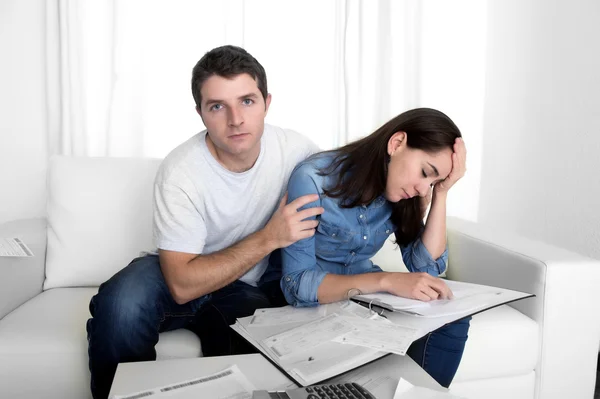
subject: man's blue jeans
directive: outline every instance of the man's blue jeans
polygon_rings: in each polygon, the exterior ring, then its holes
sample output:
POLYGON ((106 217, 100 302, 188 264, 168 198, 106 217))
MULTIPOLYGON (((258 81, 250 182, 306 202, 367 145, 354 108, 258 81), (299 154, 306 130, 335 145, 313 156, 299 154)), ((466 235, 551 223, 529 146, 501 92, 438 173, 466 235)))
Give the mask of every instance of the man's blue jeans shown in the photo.
POLYGON ((204 356, 228 355, 255 352, 254 348, 234 332, 228 325, 235 323, 236 318, 252 315, 257 308, 287 305, 279 287, 279 278, 274 278, 261 284, 256 288, 238 280, 217 291, 181 305, 177 304, 172 297, 161 272, 158 256, 149 255, 134 260, 126 267, 100 286, 98 294, 93 297, 90 303, 90 312, 92 316, 87 322, 89 365, 91 373, 91 388, 94 399, 107 399, 118 363, 156 360, 155 346, 161 332, 184 328, 191 330, 200 337, 204 356))

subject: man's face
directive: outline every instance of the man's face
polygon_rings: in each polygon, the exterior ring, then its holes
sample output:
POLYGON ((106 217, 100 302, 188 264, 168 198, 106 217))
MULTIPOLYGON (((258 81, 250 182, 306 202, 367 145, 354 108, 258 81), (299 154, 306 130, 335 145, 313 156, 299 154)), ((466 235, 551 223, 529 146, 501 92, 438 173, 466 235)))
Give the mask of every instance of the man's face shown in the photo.
POLYGON ((264 128, 264 119, 267 113, 271 98, 270 94, 265 101, 254 79, 249 75, 244 73, 230 78, 225 78, 217 75, 213 75, 205 81, 200 90, 202 100, 201 107, 198 111, 208 131, 209 138, 218 150, 227 155, 238 158, 244 158, 248 156, 258 155, 260 148, 260 141, 264 128))

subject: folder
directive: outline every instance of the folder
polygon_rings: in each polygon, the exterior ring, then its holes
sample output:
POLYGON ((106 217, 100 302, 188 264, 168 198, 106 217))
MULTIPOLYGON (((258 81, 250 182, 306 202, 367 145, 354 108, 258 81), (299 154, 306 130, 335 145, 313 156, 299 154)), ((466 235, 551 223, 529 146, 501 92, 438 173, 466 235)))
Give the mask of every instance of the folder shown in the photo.
POLYGON ((401 339, 407 350, 412 342, 445 325, 458 320, 507 303, 534 296, 527 293, 481 285, 448 281, 448 284, 455 294, 455 299, 447 301, 414 303, 402 301, 395 301, 386 294, 375 297, 364 295, 353 297, 351 301, 344 301, 320 306, 312 309, 287 307, 257 310, 253 316, 238 319, 231 328, 259 350, 262 355, 299 386, 318 384, 387 356, 392 352, 388 349, 379 350, 376 344, 361 341, 369 341, 369 334, 377 335, 380 331, 391 330, 389 341, 401 339), (393 323, 395 330, 386 324, 379 324, 376 331, 367 322, 371 320, 375 323, 393 323), (273 317, 270 324, 269 315, 273 317))
POLYGON ((446 284, 453 291, 454 298, 449 300, 435 300, 426 302, 413 299, 405 298, 382 292, 371 294, 355 295, 351 299, 372 309, 384 310, 390 312, 401 312, 412 315, 424 317, 441 317, 455 315, 474 314, 497 306, 533 296, 532 294, 495 287, 476 284, 446 280, 446 284))

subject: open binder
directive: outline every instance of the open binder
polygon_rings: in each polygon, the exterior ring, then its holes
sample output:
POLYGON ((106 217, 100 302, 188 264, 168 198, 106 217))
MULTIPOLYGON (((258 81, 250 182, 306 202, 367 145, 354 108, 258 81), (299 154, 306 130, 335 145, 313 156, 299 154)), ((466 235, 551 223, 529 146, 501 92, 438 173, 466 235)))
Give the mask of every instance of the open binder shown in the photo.
POLYGON ((232 328, 254 346, 274 365, 299 386, 306 386, 320 383, 393 353, 403 355, 411 343, 432 331, 452 322, 510 302, 534 296, 527 293, 480 285, 447 281, 455 296, 454 300, 415 303, 396 301, 397 297, 377 294, 377 298, 364 295, 353 297, 351 301, 343 301, 311 308, 294 308, 290 306, 279 308, 257 310, 253 316, 238 319, 232 328))
POLYGON ((378 293, 353 296, 351 299, 372 309, 378 309, 390 312, 399 312, 422 317, 440 317, 456 315, 472 314, 497 306, 534 295, 490 286, 446 280, 446 284, 453 291, 454 299, 450 300, 437 300, 426 302, 397 296, 387 293, 378 293), (492 306, 489 304, 497 304, 492 306))

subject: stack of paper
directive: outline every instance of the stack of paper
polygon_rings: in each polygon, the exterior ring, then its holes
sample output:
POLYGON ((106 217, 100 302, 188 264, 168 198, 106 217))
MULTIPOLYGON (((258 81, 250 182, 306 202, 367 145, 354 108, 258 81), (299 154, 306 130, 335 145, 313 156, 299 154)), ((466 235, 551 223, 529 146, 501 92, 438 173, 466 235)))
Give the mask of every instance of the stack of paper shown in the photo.
POLYGON ((315 384, 354 369, 390 353, 404 355, 413 342, 428 333, 457 320, 499 305, 532 296, 526 293, 486 286, 448 281, 455 299, 424 302, 398 297, 384 293, 352 297, 363 306, 349 300, 312 308, 299 308, 287 307, 257 310, 254 315, 240 319, 231 327, 258 349, 268 359, 301 386, 315 384), (391 310, 381 316, 375 307, 391 310))
POLYGON ((303 386, 314 384, 362 365, 390 353, 404 354, 419 332, 415 329, 394 324, 363 307, 348 301, 307 309, 297 309, 290 307, 258 310, 254 316, 238 319, 232 328, 260 350, 268 358, 299 384, 303 386), (269 324, 267 315, 272 312, 278 324, 269 324), (299 322, 293 317, 297 311, 299 315, 299 322))

